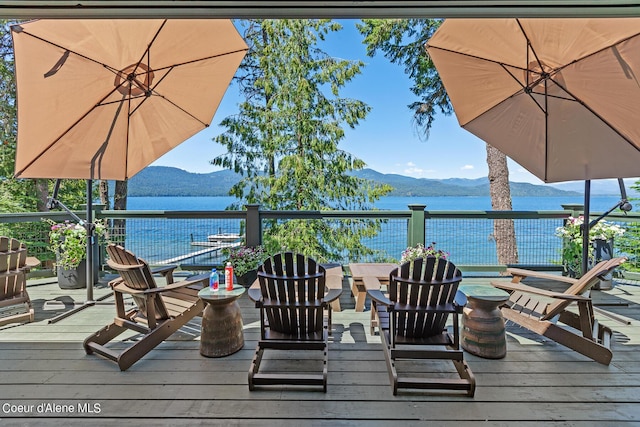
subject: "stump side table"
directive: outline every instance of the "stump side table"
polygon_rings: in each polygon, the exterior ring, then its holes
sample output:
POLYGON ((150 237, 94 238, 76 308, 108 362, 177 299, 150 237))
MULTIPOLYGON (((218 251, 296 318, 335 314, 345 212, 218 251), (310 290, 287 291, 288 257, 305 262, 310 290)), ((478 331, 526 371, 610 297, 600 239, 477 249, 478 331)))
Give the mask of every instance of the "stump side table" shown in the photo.
POLYGON ((237 284, 230 292, 222 288, 215 293, 208 287, 199 291, 198 295, 207 305, 203 311, 200 350, 201 355, 208 357, 222 357, 235 353, 244 346, 243 325, 241 314, 237 301, 245 292, 246 288, 237 284))
POLYGON ((501 312, 499 306, 508 300, 510 295, 505 291, 486 285, 461 285, 458 291, 466 296, 467 302, 462 314, 462 323, 461 346, 469 353, 485 358, 498 359, 506 356, 506 339, 505 322, 501 312))

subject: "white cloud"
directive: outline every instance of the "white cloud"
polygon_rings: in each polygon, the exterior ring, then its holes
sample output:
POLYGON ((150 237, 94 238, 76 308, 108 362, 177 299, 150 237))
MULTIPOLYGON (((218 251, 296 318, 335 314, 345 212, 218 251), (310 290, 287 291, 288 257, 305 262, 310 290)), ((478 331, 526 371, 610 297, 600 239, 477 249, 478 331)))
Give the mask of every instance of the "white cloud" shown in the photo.
POLYGON ((408 162, 405 167, 403 171, 403 175, 410 176, 415 178, 419 178, 424 177, 427 171, 419 167, 414 163, 412 162, 408 162))
POLYGON ((462 170, 473 170, 475 166, 467 164, 460 168, 462 170))

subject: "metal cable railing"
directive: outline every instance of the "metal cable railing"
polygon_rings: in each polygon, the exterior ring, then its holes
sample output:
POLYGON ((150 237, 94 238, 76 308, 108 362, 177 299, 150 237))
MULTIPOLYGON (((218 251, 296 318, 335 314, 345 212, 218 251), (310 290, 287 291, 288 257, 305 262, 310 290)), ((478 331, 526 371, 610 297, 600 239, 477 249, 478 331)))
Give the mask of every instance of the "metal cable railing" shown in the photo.
MULTIPOLYGON (((109 221, 109 240, 120 243, 151 263, 176 263, 187 269, 202 269, 223 263, 222 247, 242 244, 249 216, 246 211, 179 211, 97 211, 97 217, 109 221)), ((458 265, 479 266, 497 270, 498 264, 494 234, 494 220, 513 219, 520 264, 539 267, 560 266, 562 241, 555 235, 555 231, 571 213, 567 211, 524 212, 473 211, 424 211, 424 243, 436 242, 436 248, 447 251, 458 265)), ((365 220, 379 221, 379 233, 361 240, 372 252, 355 260, 346 253, 331 261, 339 263, 397 261, 411 238, 412 216, 410 211, 326 211, 305 212, 257 211, 260 232, 269 233, 269 221, 281 223, 292 220, 317 220, 342 231, 350 229, 344 224, 365 220)), ((59 222, 69 218, 66 214, 58 212, 43 213, 0 214, 0 233, 28 242, 30 253, 44 261, 55 258, 48 248, 48 225, 41 218, 48 218, 59 222)), ((640 247, 636 240, 640 232, 640 215, 634 213, 627 216, 612 214, 607 220, 637 231, 615 241, 616 252, 628 256, 632 266, 638 267, 640 247)))

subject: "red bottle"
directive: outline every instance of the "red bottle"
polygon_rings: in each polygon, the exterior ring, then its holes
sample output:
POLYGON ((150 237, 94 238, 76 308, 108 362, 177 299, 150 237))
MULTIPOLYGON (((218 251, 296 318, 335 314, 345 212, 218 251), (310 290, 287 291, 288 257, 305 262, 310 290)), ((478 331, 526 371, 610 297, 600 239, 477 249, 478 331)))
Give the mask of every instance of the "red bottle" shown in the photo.
POLYGON ((227 262, 226 266, 225 267, 225 278, 226 290, 229 291, 233 290, 233 267, 230 262, 227 262))

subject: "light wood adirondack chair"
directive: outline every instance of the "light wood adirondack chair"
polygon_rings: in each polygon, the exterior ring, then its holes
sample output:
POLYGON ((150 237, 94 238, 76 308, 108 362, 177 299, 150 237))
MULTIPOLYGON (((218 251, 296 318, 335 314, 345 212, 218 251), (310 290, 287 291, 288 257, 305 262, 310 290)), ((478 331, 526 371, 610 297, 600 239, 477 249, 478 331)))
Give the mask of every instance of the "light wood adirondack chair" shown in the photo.
POLYGON ((303 255, 286 252, 274 256, 266 260, 258 269, 259 288, 250 288, 248 294, 260 310, 261 335, 248 373, 249 389, 253 391, 256 385, 286 384, 291 385, 320 385, 326 393, 327 385, 328 337, 331 326, 331 302, 338 299, 343 289, 329 289, 326 285, 326 270, 314 260, 303 255), (263 373, 259 371, 263 355, 265 349, 286 350, 311 350, 324 352, 323 372, 319 374, 297 373, 263 373))
POLYGON ((600 262, 579 279, 576 279, 522 269, 512 268, 506 271, 513 276, 512 282, 492 281, 493 286, 508 291, 512 296, 501 310, 505 318, 523 327, 553 340, 600 363, 608 365, 613 357, 610 348, 611 329, 598 323, 595 317, 592 301, 589 295, 591 288, 597 284, 599 280, 625 261, 624 256, 600 262), (520 281, 528 277, 558 281, 562 281, 570 285, 565 292, 553 292, 525 285, 520 281), (577 312, 568 310, 573 304, 577 305, 577 312), (569 329, 558 324, 562 323, 570 327, 569 329))
POLYGON ((110 282, 115 297, 116 315, 114 322, 106 326, 84 340, 84 347, 87 354, 97 353, 116 362, 122 371, 125 370, 196 316, 201 314, 204 308, 204 302, 196 295, 209 278, 201 275, 194 279, 173 283, 172 274, 167 276, 167 286, 158 287, 147 263, 122 247, 111 244, 106 248, 110 258, 107 262, 110 267, 119 272, 121 277, 110 282), (105 345, 128 329, 143 334, 142 338, 123 350, 110 349, 105 345), (131 295, 137 306, 126 312, 124 300, 124 295, 131 295))
POLYGON ((26 287, 26 275, 30 269, 40 264, 40 261, 34 257, 27 257, 27 246, 16 239, 0 236, 0 326, 12 323, 31 322, 34 320, 34 309, 30 300, 26 287))
POLYGON ((418 389, 454 390, 465 391, 468 396, 473 396, 475 391, 475 378, 464 358, 460 345, 458 317, 464 308, 455 301, 458 286, 463 276, 453 263, 442 258, 429 257, 405 263, 390 272, 387 298, 381 290, 371 289, 367 291, 373 302, 372 309, 376 311, 383 346, 393 392, 395 396, 399 388, 418 389), (426 378, 415 375, 399 374, 395 363, 400 359, 442 359, 452 361, 459 378, 426 378), (446 325, 449 315, 453 315, 453 334, 448 332, 446 325))

